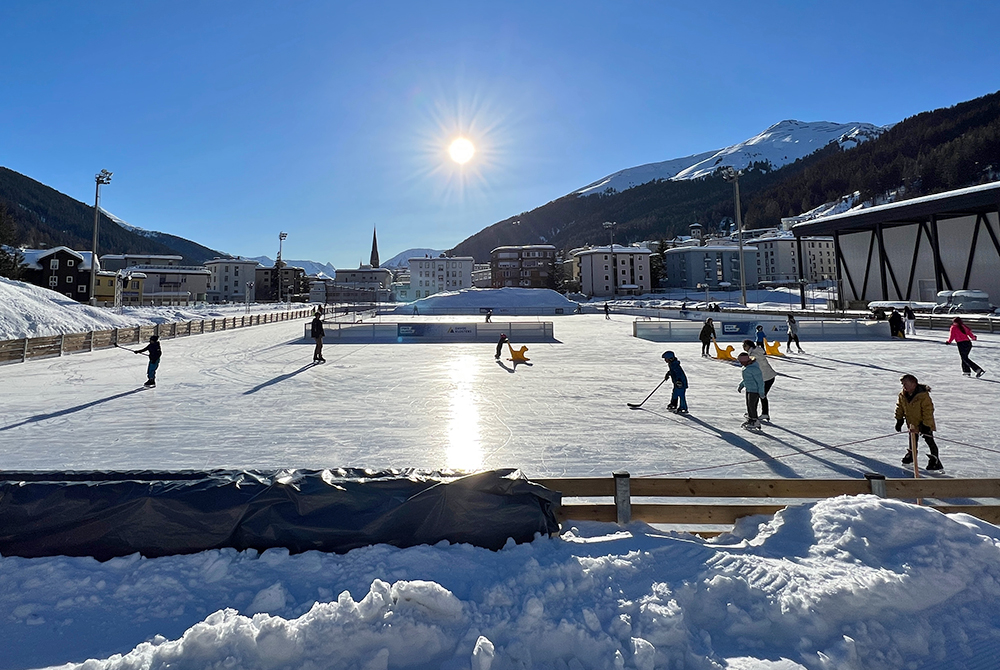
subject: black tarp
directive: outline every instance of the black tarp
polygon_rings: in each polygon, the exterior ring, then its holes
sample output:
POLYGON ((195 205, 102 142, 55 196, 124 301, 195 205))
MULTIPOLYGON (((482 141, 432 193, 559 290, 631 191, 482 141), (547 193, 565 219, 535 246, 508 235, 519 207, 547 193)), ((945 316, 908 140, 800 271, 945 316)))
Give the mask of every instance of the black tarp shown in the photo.
POLYGON ((340 470, 227 471, 170 473, 132 472, 50 473, 0 472, 0 555, 30 557, 61 555, 94 557, 100 560, 137 553, 150 557, 191 553, 228 546, 239 550, 283 547, 294 553, 310 550, 340 552, 377 543, 405 547, 445 540, 498 550, 511 537, 517 542, 531 541, 536 533, 548 534, 559 531, 555 515, 562 495, 527 480, 519 470, 495 470, 457 478, 409 471, 340 470))

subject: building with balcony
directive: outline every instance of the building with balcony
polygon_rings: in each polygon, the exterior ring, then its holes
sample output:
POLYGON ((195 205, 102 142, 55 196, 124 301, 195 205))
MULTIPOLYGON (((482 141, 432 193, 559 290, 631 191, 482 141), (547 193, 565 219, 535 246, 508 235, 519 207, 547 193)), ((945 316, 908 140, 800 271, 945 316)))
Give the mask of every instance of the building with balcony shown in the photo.
MULTIPOLYGON (((740 273, 739 248, 735 245, 710 245, 708 246, 687 246, 668 249, 662 253, 666 278, 664 283, 667 287, 691 289, 707 286, 717 291, 724 282, 737 289, 741 286, 740 273)), ((758 284, 758 249, 752 245, 744 245, 745 287, 756 288, 758 284)))
POLYGON ((410 279, 409 290, 402 286, 397 287, 396 296, 399 301, 408 301, 423 298, 444 291, 455 291, 473 287, 472 275, 474 264, 474 257, 441 257, 435 258, 415 257, 408 260, 410 279))
POLYGON ((554 245, 525 245, 523 246, 502 246, 491 250, 491 275, 493 288, 511 287, 555 289, 555 278, 554 274, 556 251, 554 245))
POLYGON ((593 297, 609 297, 639 295, 649 292, 651 287, 650 258, 653 252, 649 248, 613 245, 606 247, 595 247, 578 251, 574 255, 579 265, 580 292, 593 297))

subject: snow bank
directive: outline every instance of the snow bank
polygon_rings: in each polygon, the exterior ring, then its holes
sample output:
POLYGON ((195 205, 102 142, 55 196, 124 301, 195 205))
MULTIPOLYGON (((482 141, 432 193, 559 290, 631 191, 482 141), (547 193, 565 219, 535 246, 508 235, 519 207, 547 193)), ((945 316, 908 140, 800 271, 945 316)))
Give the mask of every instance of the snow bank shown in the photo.
MULTIPOLYGON (((120 315, 109 309, 85 305, 49 289, 0 277, 0 340, 40 337, 153 324, 209 319, 245 313, 245 305, 206 305, 194 307, 126 307, 120 315)), ((283 305, 252 305, 253 312, 284 309, 283 305)))
POLYGON ((682 534, 665 534, 640 523, 621 529, 611 524, 581 523, 556 538, 541 538, 495 552, 445 543, 401 550, 383 545, 356 550, 344 555, 218 551, 149 560, 133 556, 100 564, 86 559, 0 559, 0 605, 8 614, 2 628, 9 668, 97 655, 105 658, 67 667, 88 669, 315 668, 606 668, 792 669, 969 667, 995 645, 1000 621, 1000 529, 963 515, 950 516, 900 502, 859 495, 792 507, 775 516, 744 519, 731 534, 709 541, 682 534))
POLYGON ((393 310, 397 313, 411 314, 415 306, 422 312, 431 313, 437 310, 452 310, 465 309, 478 313, 479 308, 490 308, 497 310, 516 308, 563 308, 568 315, 578 305, 558 292, 549 289, 504 287, 497 289, 483 289, 473 288, 452 292, 443 292, 402 305, 393 310))

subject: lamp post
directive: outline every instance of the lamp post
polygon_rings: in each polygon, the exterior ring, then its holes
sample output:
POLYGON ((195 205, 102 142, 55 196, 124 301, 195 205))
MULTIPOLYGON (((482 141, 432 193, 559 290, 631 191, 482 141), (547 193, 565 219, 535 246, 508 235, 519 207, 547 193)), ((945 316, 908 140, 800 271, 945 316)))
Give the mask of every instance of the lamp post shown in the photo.
POLYGON ((282 301, 281 294, 282 276, 281 272, 282 264, 282 244, 288 235, 286 232, 279 232, 279 250, 276 262, 275 263, 277 290, 277 300, 279 303, 282 301))
POLYGON ((91 269, 90 274, 90 305, 96 305, 96 296, 95 292, 96 284, 97 253, 98 235, 99 211, 99 202, 100 186, 103 184, 109 184, 113 173, 103 169, 95 176, 96 188, 95 196, 94 217, 92 247, 91 269))
POLYGON ((727 181, 732 181, 734 185, 734 194, 738 240, 740 275, 741 297, 741 302, 745 308, 747 304, 745 278, 745 267, 743 245, 741 213, 738 176, 739 178, 739 173, 732 166, 728 166, 722 170, 722 177, 727 181))
POLYGON ((617 224, 614 222, 609 221, 602 223, 603 227, 609 231, 610 235, 611 250, 612 270, 612 297, 616 297, 617 293, 617 268, 616 259, 614 251, 613 234, 614 229, 617 224))

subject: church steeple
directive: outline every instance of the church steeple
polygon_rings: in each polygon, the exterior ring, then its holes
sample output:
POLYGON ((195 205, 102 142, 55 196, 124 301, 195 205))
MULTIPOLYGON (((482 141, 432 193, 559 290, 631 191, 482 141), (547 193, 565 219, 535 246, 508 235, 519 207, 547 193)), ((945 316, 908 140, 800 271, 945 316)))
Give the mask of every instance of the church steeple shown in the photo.
POLYGON ((370 260, 370 264, 372 268, 378 268, 380 264, 378 251, 377 246, 377 236, 375 230, 373 226, 373 238, 371 255, 370 260))

